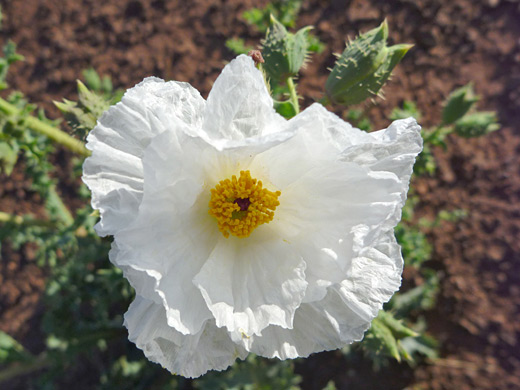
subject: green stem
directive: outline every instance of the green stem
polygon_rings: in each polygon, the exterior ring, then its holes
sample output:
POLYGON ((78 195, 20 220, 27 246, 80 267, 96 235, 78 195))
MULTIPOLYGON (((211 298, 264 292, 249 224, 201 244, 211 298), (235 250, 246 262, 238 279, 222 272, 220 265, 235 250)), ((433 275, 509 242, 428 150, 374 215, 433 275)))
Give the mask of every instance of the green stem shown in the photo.
POLYGON ((52 214, 56 215, 66 226, 71 226, 74 222, 74 218, 69 210, 58 193, 55 185, 51 185, 49 189, 48 196, 46 200, 46 204, 48 211, 52 214))
MULTIPOLYGON (((85 157, 90 156, 91 152, 86 148, 83 142, 69 135, 61 130, 42 121, 32 116, 28 116, 25 120, 27 127, 34 131, 44 135, 74 152, 85 157)), ((20 110, 16 107, 0 97, 0 112, 4 113, 7 116, 12 116, 16 117, 20 114, 20 110)))
POLYGON ((34 359, 27 363, 15 363, 0 372, 0 383, 4 382, 8 380, 22 375, 26 375, 39 370, 45 368, 51 364, 45 352, 43 352, 34 359))
POLYGON ((300 112, 298 98, 295 85, 293 80, 291 76, 286 79, 286 83, 289 90, 290 96, 290 100, 294 107, 296 115, 300 112))

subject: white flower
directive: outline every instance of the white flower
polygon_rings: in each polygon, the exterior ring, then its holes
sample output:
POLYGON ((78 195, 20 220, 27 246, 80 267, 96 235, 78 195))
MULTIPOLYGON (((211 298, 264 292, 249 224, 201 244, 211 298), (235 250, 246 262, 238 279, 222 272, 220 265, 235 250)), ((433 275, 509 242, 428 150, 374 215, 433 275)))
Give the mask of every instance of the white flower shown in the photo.
POLYGON ((182 376, 197 377, 211 369, 221 370, 251 352, 265 357, 294 358, 315 352, 335 349, 361 339, 382 306, 400 286, 403 261, 392 230, 399 220, 415 158, 422 148, 419 127, 413 119, 396 121, 387 129, 369 134, 354 128, 316 103, 288 122, 275 112, 263 79, 250 57, 240 56, 223 69, 206 101, 189 84, 148 78, 127 92, 120 103, 106 111, 88 138, 88 147, 93 152, 84 165, 83 179, 92 191, 92 205, 102 214, 96 232, 115 236, 109 259, 121 268, 138 295, 124 317, 130 338, 149 359, 182 376))

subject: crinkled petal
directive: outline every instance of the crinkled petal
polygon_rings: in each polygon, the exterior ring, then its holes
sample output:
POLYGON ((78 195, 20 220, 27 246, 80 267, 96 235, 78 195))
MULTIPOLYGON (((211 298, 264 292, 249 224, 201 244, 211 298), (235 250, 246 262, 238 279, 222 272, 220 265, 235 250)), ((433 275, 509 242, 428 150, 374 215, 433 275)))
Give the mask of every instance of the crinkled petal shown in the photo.
POLYGON ((369 234, 367 227, 361 226, 355 231, 354 248, 358 255, 353 259, 352 264, 338 290, 346 304, 363 319, 369 322, 376 316, 383 306, 401 286, 401 276, 403 268, 403 260, 400 248, 392 230, 373 235, 369 234))
MULTIPOLYGON (((270 358, 291 359, 299 357, 306 357, 313 353, 340 348, 355 341, 360 341, 371 323, 361 318, 345 304, 341 296, 332 288, 323 300, 313 303, 304 303, 295 313, 293 329, 284 329, 278 326, 270 326, 262 331, 261 337, 253 336, 249 339, 235 340, 242 343, 247 350, 258 355, 270 358)), ((234 339, 238 335, 233 335, 234 339)))
POLYGON ((402 199, 404 203, 408 189, 409 183, 416 157, 422 150, 423 140, 420 134, 420 127, 414 118, 409 118, 401 120, 396 120, 386 129, 367 134, 373 138, 371 142, 357 144, 343 151, 341 155, 341 160, 355 163, 366 167, 375 172, 391 172, 395 174, 403 184, 402 199))
POLYGON ((226 331, 215 326, 214 321, 208 321, 198 333, 191 335, 183 335, 167 325, 165 309, 161 305, 137 296, 125 316, 124 324, 128 329, 130 341, 134 342, 138 348, 142 349, 148 359, 159 364, 174 374, 178 374, 187 377, 195 378, 204 374, 209 370, 225 371, 237 358, 244 359, 248 353, 241 347, 232 342, 226 331))
POLYGON ((307 284, 304 273, 305 266, 302 259, 292 246, 272 234, 268 228, 258 227, 247 240, 231 237, 227 239, 222 238, 194 281, 200 290, 219 327, 225 326, 230 332, 238 331, 247 337, 253 334, 258 334, 268 325, 275 324, 285 328, 291 328, 295 311, 303 298, 307 284))
POLYGON ((211 315, 199 290, 193 285, 192 281, 208 258, 221 235, 214 221, 207 211, 209 199, 209 191, 205 191, 203 163, 197 164, 190 156, 201 155, 201 150, 208 146, 199 138, 189 136, 182 132, 167 130, 153 139, 144 154, 145 193, 136 218, 130 225, 116 234, 115 239, 119 248, 117 257, 111 255, 111 260, 117 265, 125 269, 132 284, 137 287, 144 277, 140 273, 155 278, 154 293, 158 296, 152 299, 149 294, 145 297, 156 301, 158 297, 165 307, 168 324, 183 334, 193 334, 198 332, 203 324, 211 315))
POLYGON ((399 247, 392 232, 388 232, 375 239, 377 243, 360 241, 356 238, 355 249, 366 256, 362 258, 354 258, 352 269, 344 276, 345 280, 340 284, 336 284, 328 289, 325 296, 322 300, 309 303, 303 303, 297 310, 294 316, 293 329, 284 329, 278 326, 270 326, 263 330, 260 337, 254 335, 246 338, 235 332, 231 336, 235 342, 242 345, 250 352, 269 358, 276 357, 281 359, 305 357, 312 353, 340 348, 355 341, 360 341, 374 318, 399 287, 400 283, 403 263, 399 247))
POLYGON ((109 109, 99 120, 97 126, 89 133, 87 147, 93 155, 85 160, 83 180, 92 191, 92 207, 100 210, 101 219, 96 228, 101 236, 113 234, 130 223, 135 217, 143 194, 143 169, 141 160, 143 152, 153 137, 165 130, 171 123, 181 122, 191 129, 201 128, 202 119, 201 114, 204 109, 205 103, 199 93, 188 84, 176 82, 165 82, 156 78, 149 78, 127 91, 121 102, 109 109))
POLYGON ((355 255, 352 232, 354 228, 361 224, 372 229, 377 229, 396 213, 401 206, 401 183, 394 174, 375 173, 355 164, 336 161, 311 170, 299 180, 283 190, 272 227, 298 250, 306 264, 306 276, 309 283, 304 302, 310 302, 322 299, 330 285, 342 281, 355 255))
POLYGON ((274 111, 272 99, 267 89, 261 72, 255 68, 253 60, 249 56, 241 55, 227 65, 217 79, 208 97, 203 128, 212 140, 221 140, 223 144, 231 140, 242 140, 246 138, 259 136, 279 131, 286 121, 274 111))
POLYGON ((304 302, 311 302, 322 299, 330 286, 341 282, 357 254, 354 248, 354 228, 362 226, 367 235, 372 237, 392 230, 400 218, 401 209, 405 200, 414 161, 422 146, 422 139, 419 133, 420 128, 412 118, 394 122, 388 129, 373 133, 367 133, 353 128, 335 115, 325 110, 321 105, 315 104, 289 122, 291 126, 299 129, 291 139, 257 156, 252 165, 270 166, 269 179, 282 193, 272 226, 279 234, 298 248, 306 263, 306 279, 309 283, 304 302))

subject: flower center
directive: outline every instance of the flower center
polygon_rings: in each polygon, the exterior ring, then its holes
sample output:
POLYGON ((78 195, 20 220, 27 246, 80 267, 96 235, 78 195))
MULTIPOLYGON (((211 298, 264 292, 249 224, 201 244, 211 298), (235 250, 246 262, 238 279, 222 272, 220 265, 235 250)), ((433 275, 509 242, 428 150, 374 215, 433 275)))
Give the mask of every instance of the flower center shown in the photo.
POLYGON ((217 218, 218 228, 226 238, 231 234, 240 238, 248 237, 255 228, 264 223, 268 223, 274 218, 274 211, 279 204, 278 198, 281 194, 281 191, 273 192, 263 188, 262 182, 252 178, 249 171, 241 171, 238 179, 234 174, 231 179, 226 179, 219 182, 211 191, 211 198, 209 204, 209 214, 217 218))

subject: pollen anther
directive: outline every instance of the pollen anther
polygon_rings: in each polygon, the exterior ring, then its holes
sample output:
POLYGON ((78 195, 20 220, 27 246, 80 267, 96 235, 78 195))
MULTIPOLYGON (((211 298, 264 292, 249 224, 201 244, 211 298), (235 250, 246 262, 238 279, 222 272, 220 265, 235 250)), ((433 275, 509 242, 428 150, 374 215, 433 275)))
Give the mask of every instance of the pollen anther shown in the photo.
POLYGON ((281 195, 280 191, 273 192, 263 188, 262 181, 252 178, 249 171, 241 171, 238 179, 234 174, 231 179, 226 179, 219 182, 211 191, 211 198, 209 204, 209 214, 217 219, 218 228, 226 238, 231 234, 237 237, 242 238, 248 237, 255 228, 262 224, 272 221, 276 207, 280 204, 277 198, 281 195))

